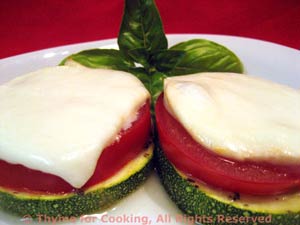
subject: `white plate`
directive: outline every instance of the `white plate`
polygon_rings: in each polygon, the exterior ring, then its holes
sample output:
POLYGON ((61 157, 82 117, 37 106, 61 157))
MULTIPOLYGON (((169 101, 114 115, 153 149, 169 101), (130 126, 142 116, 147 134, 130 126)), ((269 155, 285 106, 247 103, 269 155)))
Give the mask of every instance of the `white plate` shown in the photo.
MULTIPOLYGON (((300 87, 300 51, 283 46, 263 41, 246 38, 216 35, 168 35, 169 46, 179 42, 195 38, 203 38, 215 41, 226 46, 239 56, 245 67, 246 73, 258 76, 299 89, 300 87)), ((182 214, 169 199, 154 173, 149 180, 138 190, 119 203, 113 208, 104 213, 91 215, 84 219, 77 219, 76 224, 139 224, 147 224, 151 220, 153 224, 171 225, 176 224, 183 224, 175 220, 175 217, 182 214), (171 215, 171 220, 165 220, 164 222, 156 222, 157 218, 161 218, 166 215, 166 219, 171 215), (102 221, 107 219, 107 215, 115 222, 102 221)), ((57 65, 62 59, 68 55, 85 49, 94 48, 116 48, 116 39, 98 41, 52 48, 20 55, 0 60, 0 84, 17 76, 43 67, 57 65)), ((2 212, 0 212, 0 225, 17 224, 24 224, 21 219, 2 212)), ((44 224, 54 224, 54 221, 46 223, 44 224)), ((68 224, 75 224, 71 220, 68 224)))

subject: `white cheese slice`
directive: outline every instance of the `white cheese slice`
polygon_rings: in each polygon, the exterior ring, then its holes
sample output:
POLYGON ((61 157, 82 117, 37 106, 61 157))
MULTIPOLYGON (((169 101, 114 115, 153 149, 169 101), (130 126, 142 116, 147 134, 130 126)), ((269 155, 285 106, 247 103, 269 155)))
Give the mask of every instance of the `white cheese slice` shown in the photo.
POLYGON ((194 140, 220 155, 238 160, 252 160, 265 161, 282 164, 287 164, 300 163, 300 92, 288 87, 258 78, 245 75, 226 73, 201 73, 192 75, 167 78, 164 84, 164 94, 165 104, 168 110, 185 128, 194 140))
POLYGON ((29 168, 38 170, 59 176, 76 188, 83 186, 92 175, 94 171, 99 157, 103 149, 115 140, 122 127, 128 127, 131 122, 136 119, 137 111, 149 97, 149 93, 138 79, 129 73, 117 71, 100 69, 95 70, 82 67, 78 68, 63 66, 58 66, 39 70, 19 77, 0 86, 0 159, 15 164, 21 164, 29 168))

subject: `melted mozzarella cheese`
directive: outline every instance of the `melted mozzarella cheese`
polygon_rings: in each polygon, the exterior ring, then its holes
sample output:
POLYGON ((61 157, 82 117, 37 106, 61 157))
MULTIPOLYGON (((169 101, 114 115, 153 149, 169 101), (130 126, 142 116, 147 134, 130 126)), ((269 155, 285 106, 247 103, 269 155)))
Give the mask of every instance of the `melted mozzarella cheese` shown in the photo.
POLYGON ((16 164, 21 164, 29 168, 38 170, 59 176, 77 188, 83 186, 93 173, 102 150, 115 140, 122 127, 128 128, 130 123, 135 120, 137 111, 145 102, 149 94, 140 81, 129 73, 117 71, 100 69, 94 70, 81 67, 76 68, 65 66, 54 67, 42 69, 17 78, 0 86, 0 159, 16 164))
POLYGON ((253 160, 266 161, 283 164, 300 163, 300 92, 288 87, 250 76, 230 73, 201 73, 199 74, 166 78, 164 86, 164 98, 165 104, 168 110, 185 128, 193 138, 194 140, 220 155, 234 159, 241 160, 249 159, 253 160))

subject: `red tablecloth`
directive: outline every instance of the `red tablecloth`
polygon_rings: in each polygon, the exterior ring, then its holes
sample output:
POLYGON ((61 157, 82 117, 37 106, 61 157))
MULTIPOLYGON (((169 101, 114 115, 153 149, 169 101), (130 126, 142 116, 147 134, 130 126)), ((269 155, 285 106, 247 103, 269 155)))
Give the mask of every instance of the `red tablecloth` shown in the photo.
MULTIPOLYGON (((74 0, 70 1, 58 0, 2 0, 0 4, 0 58, 6 57, 35 50, 62 45, 103 39, 117 37, 122 15, 123 5, 123 0, 74 0)), ((235 35, 261 39, 281 44, 298 49, 300 48, 300 0, 294 0, 174 0, 156 0, 162 17, 166 33, 203 33, 235 35)))

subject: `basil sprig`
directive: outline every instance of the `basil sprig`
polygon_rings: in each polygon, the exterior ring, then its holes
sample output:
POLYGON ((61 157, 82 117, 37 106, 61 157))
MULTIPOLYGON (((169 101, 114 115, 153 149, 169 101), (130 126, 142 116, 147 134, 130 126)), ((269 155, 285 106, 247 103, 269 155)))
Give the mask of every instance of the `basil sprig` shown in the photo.
POLYGON ((162 22, 154 0, 125 0, 124 13, 118 37, 118 42, 119 50, 109 49, 96 49, 86 50, 69 56, 62 61, 60 65, 65 65, 72 61, 91 68, 103 68, 126 71, 131 73, 141 80, 152 96, 152 107, 158 96, 163 90, 163 81, 167 76, 181 75, 202 72, 230 72, 243 73, 243 65, 237 56, 231 51, 225 47, 212 41, 201 39, 194 39, 180 43, 168 49, 167 39, 164 32, 162 22))

